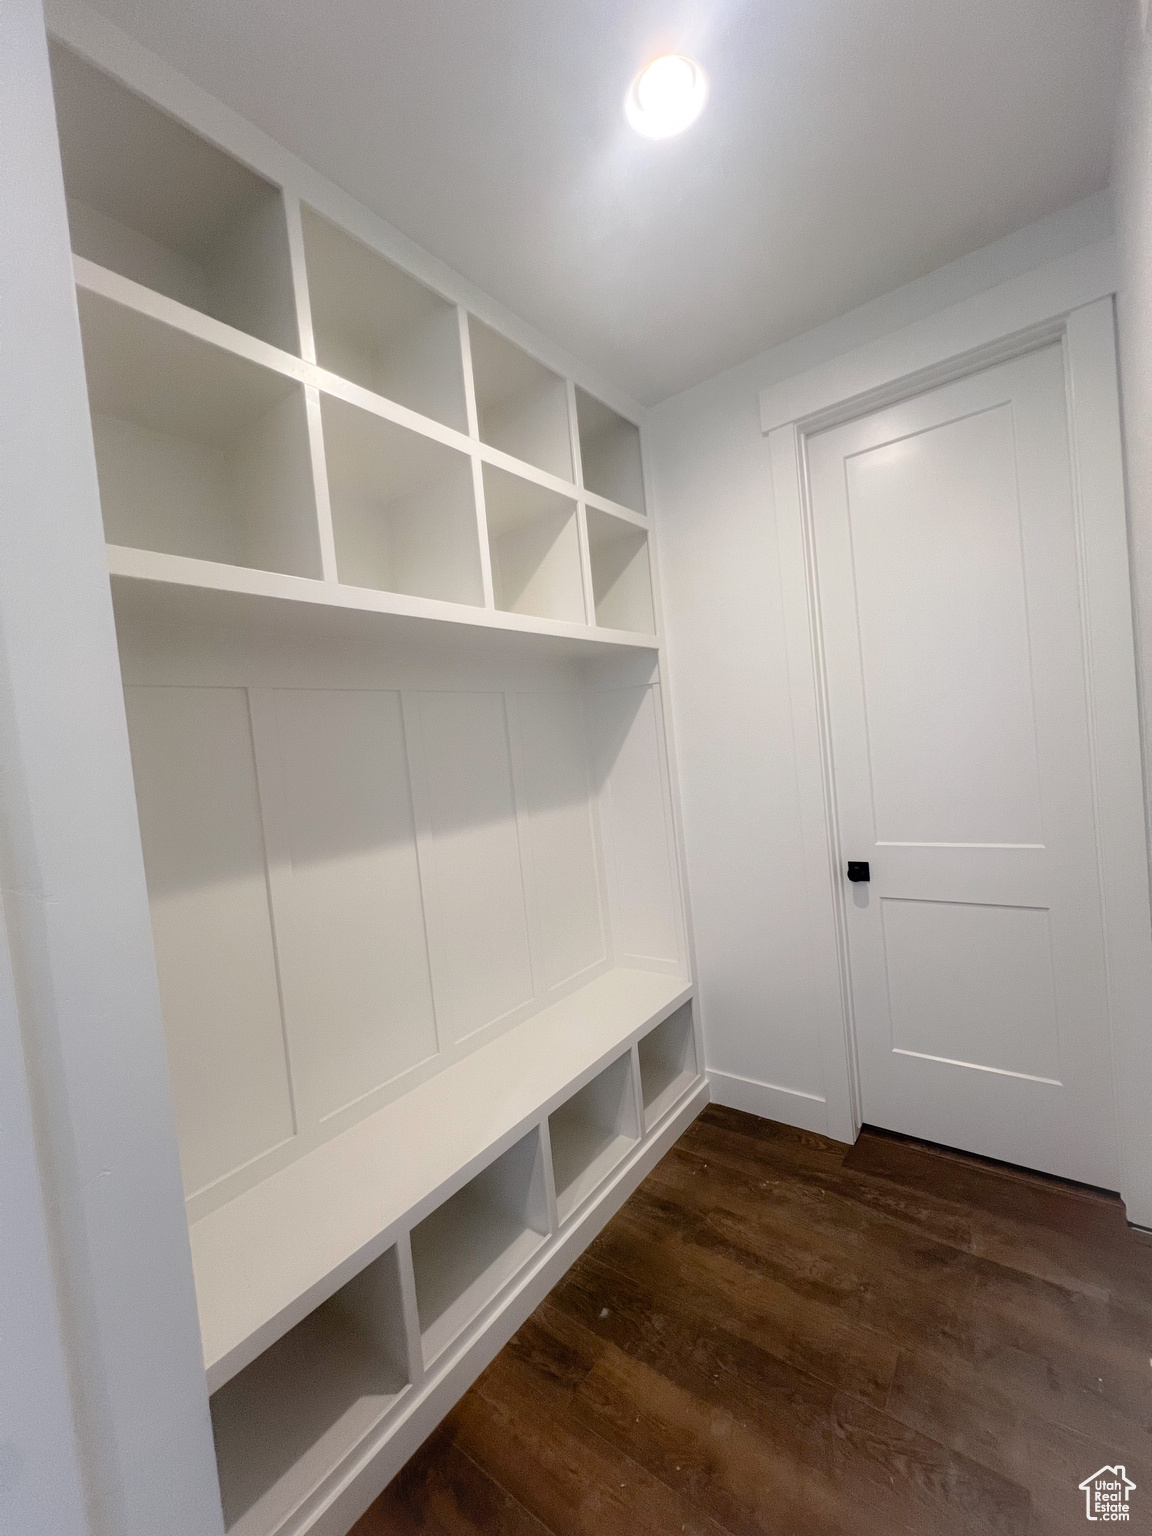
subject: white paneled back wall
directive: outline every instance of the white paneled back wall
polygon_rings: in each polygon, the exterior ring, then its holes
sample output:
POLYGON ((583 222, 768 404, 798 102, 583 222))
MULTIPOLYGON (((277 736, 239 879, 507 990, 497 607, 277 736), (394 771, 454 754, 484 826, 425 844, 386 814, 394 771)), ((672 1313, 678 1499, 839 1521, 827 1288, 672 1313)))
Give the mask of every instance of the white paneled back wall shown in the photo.
POLYGON ((520 1020, 616 964, 677 974, 685 964, 658 681, 604 687, 574 664, 472 673, 455 662, 404 677, 363 676, 363 686, 318 686, 281 655, 272 668, 224 634, 211 657, 171 641, 158 648, 129 622, 122 623, 127 709, 189 1214, 199 1215, 520 1020))

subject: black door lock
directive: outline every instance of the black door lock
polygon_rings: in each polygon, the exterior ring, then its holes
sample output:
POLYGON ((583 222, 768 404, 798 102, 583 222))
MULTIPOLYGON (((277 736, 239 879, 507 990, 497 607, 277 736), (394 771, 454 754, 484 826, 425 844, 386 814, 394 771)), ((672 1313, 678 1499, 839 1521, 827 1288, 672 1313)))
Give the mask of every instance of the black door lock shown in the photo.
POLYGON ((847 865, 847 878, 851 883, 870 882, 870 866, 868 861, 849 861, 847 865))

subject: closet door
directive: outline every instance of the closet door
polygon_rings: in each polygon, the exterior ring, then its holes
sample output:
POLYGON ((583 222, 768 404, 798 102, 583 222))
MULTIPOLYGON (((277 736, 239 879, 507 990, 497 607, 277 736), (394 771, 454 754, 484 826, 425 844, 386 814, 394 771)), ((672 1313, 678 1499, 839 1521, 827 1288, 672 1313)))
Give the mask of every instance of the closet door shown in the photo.
POLYGON ((865 1121, 1112 1189, 1118 1185, 1115 1115, 1111 1096, 1104 941, 1093 798, 1080 585, 1062 350, 1054 344, 812 438, 809 459, 841 850, 846 861, 848 941, 865 1121))

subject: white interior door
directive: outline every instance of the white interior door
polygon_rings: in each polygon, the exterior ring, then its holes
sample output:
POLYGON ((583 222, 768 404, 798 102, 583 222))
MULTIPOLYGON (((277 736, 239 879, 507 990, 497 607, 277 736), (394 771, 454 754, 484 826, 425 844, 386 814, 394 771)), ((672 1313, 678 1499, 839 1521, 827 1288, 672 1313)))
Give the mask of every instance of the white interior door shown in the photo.
POLYGON ((868 862, 870 880, 846 884, 847 934, 864 1119, 873 1124, 1110 1188, 1119 1182, 1110 1064, 1103 926, 1093 799, 1079 559, 1072 490, 1062 349, 1056 343, 810 438, 809 465, 839 837, 843 859, 868 862))

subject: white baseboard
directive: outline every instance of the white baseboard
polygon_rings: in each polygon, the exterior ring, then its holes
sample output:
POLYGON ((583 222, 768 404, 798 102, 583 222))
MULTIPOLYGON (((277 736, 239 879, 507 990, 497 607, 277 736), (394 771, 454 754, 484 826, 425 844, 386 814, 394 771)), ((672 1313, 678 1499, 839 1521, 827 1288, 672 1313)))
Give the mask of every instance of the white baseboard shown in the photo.
POLYGON ((715 1103, 820 1134, 828 1134, 827 1106, 823 1097, 709 1069, 707 1073, 711 1089, 711 1098, 715 1103))

